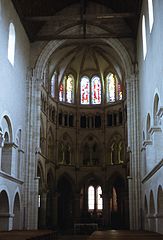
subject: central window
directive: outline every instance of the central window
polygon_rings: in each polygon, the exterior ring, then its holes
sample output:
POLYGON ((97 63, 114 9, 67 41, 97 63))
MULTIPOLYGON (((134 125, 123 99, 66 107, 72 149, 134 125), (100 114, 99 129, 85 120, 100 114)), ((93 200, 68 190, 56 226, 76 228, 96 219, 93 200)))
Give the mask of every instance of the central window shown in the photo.
POLYGON ((81 79, 80 84, 80 90, 81 100, 81 104, 101 104, 101 82, 99 77, 97 76, 93 76, 90 80, 87 76, 83 76, 81 79))
POLYGON ((90 211, 94 211, 94 210, 98 211, 102 211, 103 207, 102 193, 102 189, 101 186, 99 186, 95 187, 91 185, 91 186, 88 187, 88 210, 90 211))

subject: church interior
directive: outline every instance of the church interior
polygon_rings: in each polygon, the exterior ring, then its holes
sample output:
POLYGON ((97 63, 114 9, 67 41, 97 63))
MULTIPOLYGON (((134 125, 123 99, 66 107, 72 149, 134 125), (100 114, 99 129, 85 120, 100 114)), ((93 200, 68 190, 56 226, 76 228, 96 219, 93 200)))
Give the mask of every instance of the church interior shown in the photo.
POLYGON ((161 44, 163 35, 163 0, 66 0, 62 1, 42 0, 0 0, 0 80, 1 84, 0 105, 0 232, 15 230, 29 230, 46 229, 68 234, 90 234, 95 231, 114 230, 139 230, 163 234, 163 101, 162 97, 163 83, 161 77, 163 73, 163 45, 161 44))

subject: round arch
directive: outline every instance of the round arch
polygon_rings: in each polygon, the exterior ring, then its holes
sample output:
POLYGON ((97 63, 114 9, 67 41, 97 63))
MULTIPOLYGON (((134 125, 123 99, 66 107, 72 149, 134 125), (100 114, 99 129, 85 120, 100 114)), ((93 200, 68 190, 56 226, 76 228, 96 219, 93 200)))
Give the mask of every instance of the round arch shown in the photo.
POLYGON ((14 216, 13 223, 13 230, 19 230, 21 227, 21 210, 20 197, 18 191, 15 195, 14 200, 13 212, 14 216))
POLYGON ((3 189, 0 193, 0 231, 8 231, 9 229, 9 218, 10 214, 9 205, 10 207, 9 202, 9 198, 7 192, 4 190, 3 189))
MULTIPOLYGON (((56 41, 50 41, 44 48, 38 58, 35 65, 35 75, 36 79, 43 79, 44 70, 47 63, 51 56, 55 51, 57 48, 62 46, 68 41, 64 40, 59 40, 61 41, 54 40, 56 41)), ((133 69, 131 59, 126 49, 122 43, 117 39, 111 39, 105 40, 107 39, 102 39, 101 42, 105 43, 113 48, 113 49, 121 60, 122 63, 124 68, 125 78, 126 79, 128 79, 132 73, 133 69)))

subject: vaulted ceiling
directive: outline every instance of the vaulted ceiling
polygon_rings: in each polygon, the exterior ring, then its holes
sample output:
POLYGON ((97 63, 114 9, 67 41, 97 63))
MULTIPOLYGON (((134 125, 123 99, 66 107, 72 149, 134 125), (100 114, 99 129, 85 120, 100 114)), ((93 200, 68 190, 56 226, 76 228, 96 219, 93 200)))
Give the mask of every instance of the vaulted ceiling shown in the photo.
POLYGON ((86 39, 109 38, 136 38, 138 24, 142 0, 59 0, 12 0, 13 3, 17 11, 23 25, 31 42, 38 41, 61 39, 86 39))

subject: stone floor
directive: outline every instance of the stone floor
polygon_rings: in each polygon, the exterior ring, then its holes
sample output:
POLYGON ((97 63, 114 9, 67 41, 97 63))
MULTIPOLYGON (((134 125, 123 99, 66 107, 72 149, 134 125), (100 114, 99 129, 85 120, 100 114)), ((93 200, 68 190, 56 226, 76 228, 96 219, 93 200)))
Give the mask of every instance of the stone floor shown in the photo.
POLYGON ((92 235, 87 238, 87 240, 122 240, 163 240, 163 235, 157 234, 157 233, 141 231, 132 231, 114 230, 110 230, 106 231, 97 231, 92 234, 92 235))
POLYGON ((57 234, 57 236, 53 235, 55 236, 47 237, 47 235, 54 234, 54 232, 48 231, 42 231, 38 230, 40 231, 16 231, 4 232, 0 232, 0 240, 32 240, 30 239, 37 240, 49 240, 53 239, 60 240, 117 240, 163 240, 163 235, 158 234, 156 233, 141 231, 129 231, 117 230, 99 231, 95 231, 93 234, 89 235, 77 235, 69 234, 65 235, 57 234))

